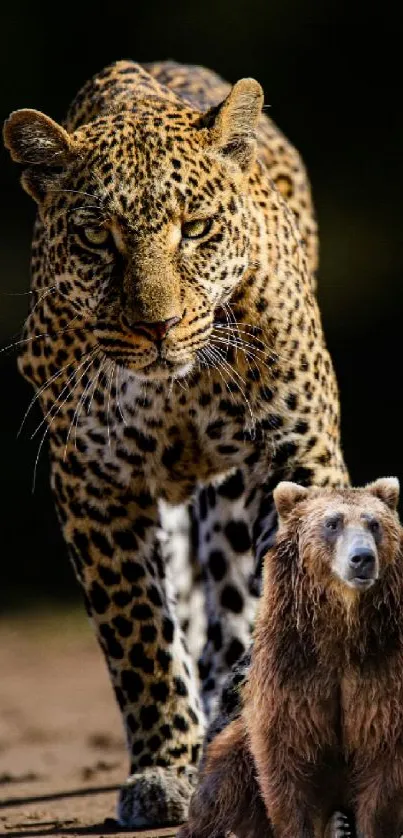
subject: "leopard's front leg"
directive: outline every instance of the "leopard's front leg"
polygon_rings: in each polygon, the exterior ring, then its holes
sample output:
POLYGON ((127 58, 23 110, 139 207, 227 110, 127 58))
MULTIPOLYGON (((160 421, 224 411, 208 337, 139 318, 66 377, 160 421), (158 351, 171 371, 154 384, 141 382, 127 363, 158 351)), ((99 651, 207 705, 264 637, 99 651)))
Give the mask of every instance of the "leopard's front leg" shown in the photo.
POLYGON ((52 481, 61 520, 77 576, 83 589, 87 607, 107 662, 116 696, 122 712, 130 758, 130 776, 120 795, 118 815, 121 823, 133 827, 150 824, 178 823, 186 818, 203 730, 203 715, 200 708, 196 681, 175 610, 174 597, 161 555, 158 533, 159 519, 157 503, 144 488, 144 484, 121 486, 112 461, 77 456, 69 451, 67 458, 53 456, 52 481))
POLYGON ((207 626, 207 640, 199 662, 204 708, 208 717, 212 718, 217 710, 221 689, 229 671, 249 646, 256 608, 258 591, 251 586, 255 564, 254 552, 252 548, 254 515, 259 495, 255 489, 253 497, 247 489, 245 475, 242 471, 236 471, 215 487, 211 485, 199 491, 196 508, 198 519, 198 555, 204 574, 207 626))
POLYGON ((290 480, 304 485, 331 486, 348 486, 349 478, 337 441, 318 438, 312 449, 304 427, 304 434, 284 436, 273 454, 256 444, 255 465, 236 470, 218 486, 210 486, 200 491, 197 506, 199 529, 199 558, 204 569, 208 623, 206 644, 200 662, 204 704, 207 715, 211 718, 219 707, 220 693, 229 671, 249 647, 260 588, 263 561, 268 549, 272 546, 277 529, 277 515, 271 493, 280 480, 290 480))

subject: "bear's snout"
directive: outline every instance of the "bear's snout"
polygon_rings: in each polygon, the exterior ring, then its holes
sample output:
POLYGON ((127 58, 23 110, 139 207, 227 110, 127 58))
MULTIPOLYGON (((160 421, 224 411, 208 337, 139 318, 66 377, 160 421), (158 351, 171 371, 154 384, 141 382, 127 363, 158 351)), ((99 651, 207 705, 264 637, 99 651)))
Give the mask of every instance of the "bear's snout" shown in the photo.
POLYGON ((351 548, 348 558, 348 581, 358 587, 368 587, 376 580, 378 575, 377 570, 377 558, 375 550, 371 546, 364 544, 357 544, 351 548))
POLYGON ((371 587, 378 578, 379 574, 379 563, 376 543, 372 534, 360 527, 352 526, 347 526, 337 541, 335 560, 333 564, 333 570, 341 580, 352 589, 364 591, 371 587))

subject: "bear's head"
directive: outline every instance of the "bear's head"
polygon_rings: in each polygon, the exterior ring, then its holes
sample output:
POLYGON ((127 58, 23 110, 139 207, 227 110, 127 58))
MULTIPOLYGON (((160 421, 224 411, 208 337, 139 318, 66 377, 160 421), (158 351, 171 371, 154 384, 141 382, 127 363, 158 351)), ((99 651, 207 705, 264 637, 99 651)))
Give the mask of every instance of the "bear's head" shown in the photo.
POLYGON ((373 586, 395 560, 399 552, 402 536, 397 510, 399 495, 399 481, 395 478, 382 478, 362 488, 329 489, 305 488, 294 483, 282 481, 274 491, 274 499, 279 519, 279 530, 277 542, 284 556, 288 543, 300 567, 322 589, 331 585, 346 592, 364 592, 373 586))

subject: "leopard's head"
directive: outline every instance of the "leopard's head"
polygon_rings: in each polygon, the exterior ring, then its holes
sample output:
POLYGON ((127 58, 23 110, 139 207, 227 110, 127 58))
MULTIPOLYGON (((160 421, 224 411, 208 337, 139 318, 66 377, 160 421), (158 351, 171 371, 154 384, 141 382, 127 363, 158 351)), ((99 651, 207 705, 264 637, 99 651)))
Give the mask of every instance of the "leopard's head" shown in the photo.
POLYGON ((41 112, 22 109, 11 114, 4 127, 5 144, 16 162, 23 164, 22 185, 36 201, 43 226, 47 284, 55 284, 61 298, 67 301, 87 330, 92 330, 104 353, 142 378, 162 378, 185 376, 202 357, 218 315, 250 268, 250 214, 248 210, 248 180, 255 157, 255 130, 262 107, 262 89, 253 79, 239 80, 221 105, 202 115, 184 103, 155 99, 98 117, 70 133, 41 112))

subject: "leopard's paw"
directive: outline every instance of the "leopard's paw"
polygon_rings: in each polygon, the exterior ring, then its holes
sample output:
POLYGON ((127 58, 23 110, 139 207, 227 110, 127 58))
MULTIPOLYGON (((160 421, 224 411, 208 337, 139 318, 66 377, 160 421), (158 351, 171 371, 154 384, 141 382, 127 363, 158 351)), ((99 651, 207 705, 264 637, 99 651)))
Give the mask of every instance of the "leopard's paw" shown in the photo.
POLYGON ((118 804, 118 820, 121 825, 131 828, 150 826, 161 826, 182 824, 187 819, 189 803, 195 787, 198 772, 196 768, 191 766, 183 766, 178 768, 174 767, 164 768, 160 767, 148 768, 141 772, 131 775, 121 789, 118 804))

